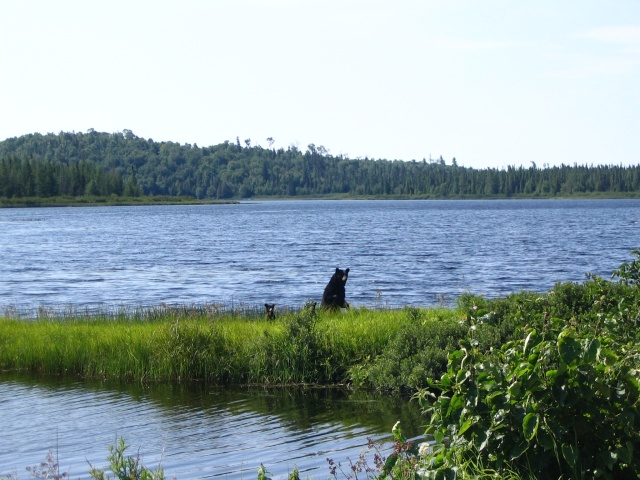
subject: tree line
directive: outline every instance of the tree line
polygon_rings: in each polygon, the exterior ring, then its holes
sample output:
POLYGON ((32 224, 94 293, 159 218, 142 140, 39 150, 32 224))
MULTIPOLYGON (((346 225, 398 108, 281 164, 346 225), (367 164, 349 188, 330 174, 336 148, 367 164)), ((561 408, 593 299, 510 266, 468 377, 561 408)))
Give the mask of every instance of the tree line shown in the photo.
POLYGON ((431 198, 546 196, 585 194, 635 193, 640 191, 640 166, 590 166, 574 164, 540 168, 533 162, 529 168, 517 167, 477 169, 460 166, 454 157, 448 164, 443 158, 405 161, 380 159, 351 159, 343 155, 331 156, 324 147, 310 144, 304 152, 295 146, 277 149, 251 145, 250 140, 223 143, 208 147, 170 142, 159 142, 138 137, 129 130, 113 133, 102 133, 91 130, 85 133, 31 134, 0 141, 0 197, 108 195, 151 195, 188 196, 201 199, 249 198, 257 196, 301 196, 339 194, 351 196, 392 196, 431 198))

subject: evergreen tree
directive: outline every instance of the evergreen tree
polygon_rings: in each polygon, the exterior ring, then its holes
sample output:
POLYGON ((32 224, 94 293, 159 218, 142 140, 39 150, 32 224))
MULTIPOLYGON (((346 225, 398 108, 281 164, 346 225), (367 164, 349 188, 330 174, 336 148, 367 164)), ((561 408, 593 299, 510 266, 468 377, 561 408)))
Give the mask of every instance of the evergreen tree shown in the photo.
POLYGON ((124 189, 124 196, 131 197, 137 197, 143 195, 140 187, 138 184, 133 165, 130 168, 130 173, 129 178, 126 185, 124 189))

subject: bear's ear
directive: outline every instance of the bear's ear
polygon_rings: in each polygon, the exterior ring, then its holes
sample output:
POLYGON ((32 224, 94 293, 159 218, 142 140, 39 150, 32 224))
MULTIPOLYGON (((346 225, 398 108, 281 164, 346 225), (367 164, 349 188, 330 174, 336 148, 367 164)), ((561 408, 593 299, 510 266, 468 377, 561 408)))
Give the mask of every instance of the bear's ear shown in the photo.
POLYGON ((340 269, 337 267, 336 266, 335 274, 340 274, 340 269))
POLYGON ((348 267, 345 271, 345 275, 348 275, 350 269, 348 267))

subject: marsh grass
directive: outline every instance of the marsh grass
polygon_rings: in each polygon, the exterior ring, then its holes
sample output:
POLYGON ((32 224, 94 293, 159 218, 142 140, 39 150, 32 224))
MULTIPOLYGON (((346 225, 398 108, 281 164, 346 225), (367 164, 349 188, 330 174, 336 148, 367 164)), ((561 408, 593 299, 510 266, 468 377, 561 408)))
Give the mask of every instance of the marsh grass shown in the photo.
POLYGON ((239 306, 224 309, 220 304, 177 307, 166 306, 130 309, 120 308, 92 311, 57 311, 40 309, 34 317, 27 319, 19 314, 0 319, 0 370, 22 371, 36 374, 142 382, 172 381, 177 382, 196 380, 219 384, 341 384, 351 383, 351 372, 354 366, 374 362, 397 335, 411 324, 451 317, 456 314, 451 310, 414 309, 410 315, 406 310, 381 310, 355 309, 333 313, 318 311, 305 307, 298 309, 283 309, 275 320, 266 320, 263 307, 239 306))

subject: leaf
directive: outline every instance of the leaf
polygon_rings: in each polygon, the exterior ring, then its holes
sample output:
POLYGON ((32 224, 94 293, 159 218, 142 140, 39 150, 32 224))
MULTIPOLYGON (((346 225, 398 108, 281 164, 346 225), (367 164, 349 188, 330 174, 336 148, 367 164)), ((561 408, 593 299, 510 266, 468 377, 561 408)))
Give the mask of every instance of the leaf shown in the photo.
POLYGON ((469 428, 473 426, 474 423, 472 419, 470 418, 469 418, 462 424, 458 432, 458 435, 463 435, 469 428))
POLYGON ((564 443, 561 448, 563 456, 569 465, 571 469, 575 468, 577 464, 579 456, 579 452, 575 446, 576 445, 564 443))
POLYGON ((538 441, 539 444, 546 450, 551 450, 554 446, 554 442, 552 437, 543 429, 539 429, 537 434, 536 437, 538 441))
POLYGON ((443 391, 451 387, 451 380, 450 375, 446 373, 441 376, 441 378, 439 384, 435 382, 430 386, 436 387, 443 391))
POLYGON ((464 407, 464 401, 463 397, 459 396, 458 394, 454 394, 449 403, 446 415, 448 417, 452 417, 457 418, 464 407))
POLYGON ((632 443, 628 441, 625 445, 615 450, 620 461, 629 464, 633 461, 633 447, 632 443))
POLYGON ((628 390, 633 390, 636 395, 640 392, 640 383, 633 373, 628 373, 623 376, 623 378, 626 382, 628 390))
POLYGON ((534 328, 527 336, 525 340, 524 347, 524 352, 523 352, 525 356, 529 354, 530 350, 534 345, 535 339, 537 339, 537 332, 534 328))
POLYGON ((506 400, 504 394, 500 391, 496 391, 498 392, 494 392, 491 394, 486 396, 485 401, 486 404, 492 407, 499 407, 505 404, 506 400))
POLYGON ((539 424, 539 416, 533 413, 529 413, 524 417, 523 424, 523 432, 526 440, 529 442, 534 438, 537 432, 539 424))
POLYGON ((621 425, 622 425, 627 429, 632 430, 634 427, 635 420, 635 416, 633 412, 629 410, 628 411, 624 411, 620 413, 619 420, 621 425))
POLYGON ((492 436, 492 432, 491 431, 487 432, 483 431, 481 431, 474 437, 475 443, 475 445, 478 450, 478 451, 482 451, 488 446, 492 436))
POLYGON ((597 454, 597 463, 605 470, 611 471, 611 470, 618 461, 618 456, 616 452, 612 451, 603 451, 597 454))
POLYGON ((398 460, 398 455, 394 453, 393 452, 386 460, 384 466, 384 472, 390 472, 397 462, 398 460))
POLYGON ((545 375, 547 379, 550 383, 552 385, 554 385, 558 377, 558 370, 548 370, 545 374, 545 375))
POLYGON ((507 415, 507 411, 503 409, 499 409, 493 416, 493 423, 490 428, 495 431, 502 428, 505 428, 509 424, 505 421, 508 419, 507 415))
POLYGON ((522 442, 514 447, 511 451, 510 458, 512 460, 514 460, 518 458, 528 449, 528 445, 526 442, 522 442))
POLYGON ((596 362, 598 355, 600 351, 601 343, 597 338, 592 338, 594 339, 589 339, 585 340, 585 344, 583 358, 584 363, 592 364, 596 362))
POLYGON ((462 361, 465 355, 465 353, 461 350, 456 350, 450 354, 449 357, 449 367, 455 371, 456 370, 460 367, 462 361))
POLYGON ((440 412, 440 414, 443 418, 443 419, 447 417, 450 403, 450 398, 445 395, 443 395, 438 398, 437 404, 440 412))
POLYGON ((508 387, 508 391, 511 396, 516 398, 520 396, 521 394, 522 389, 522 385, 520 381, 516 381, 508 387))
POLYGON ((462 383, 466 380, 471 376, 471 372, 467 370, 462 369, 460 370, 459 370, 456 376, 456 380, 455 380, 458 384, 462 383))
POLYGON ((604 355, 605 361, 605 365, 610 366, 614 366, 618 360, 618 356, 617 355, 613 350, 608 349, 601 351, 604 355))
POLYGON ((561 333, 558 342, 558 351, 563 362, 567 365, 572 365, 578 362, 576 361, 581 358, 582 354, 582 348, 579 342, 575 340, 572 336, 565 334, 566 331, 561 333))

